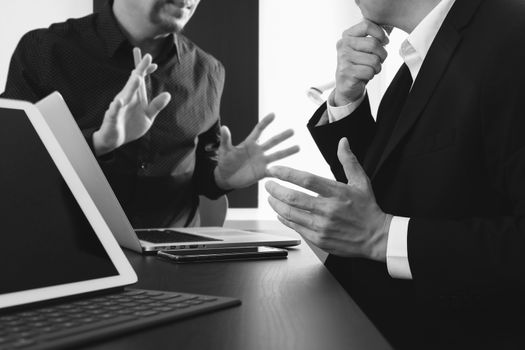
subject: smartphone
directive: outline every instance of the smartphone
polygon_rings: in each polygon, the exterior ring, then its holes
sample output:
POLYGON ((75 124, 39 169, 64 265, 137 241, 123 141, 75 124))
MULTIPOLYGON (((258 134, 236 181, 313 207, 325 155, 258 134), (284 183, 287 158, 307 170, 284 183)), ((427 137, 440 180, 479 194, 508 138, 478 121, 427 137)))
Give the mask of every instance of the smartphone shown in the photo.
POLYGON ((223 261, 242 260, 286 258, 289 252, 285 249, 262 246, 258 247, 239 247, 200 249, 176 250, 158 251, 157 256, 177 263, 202 262, 223 261))

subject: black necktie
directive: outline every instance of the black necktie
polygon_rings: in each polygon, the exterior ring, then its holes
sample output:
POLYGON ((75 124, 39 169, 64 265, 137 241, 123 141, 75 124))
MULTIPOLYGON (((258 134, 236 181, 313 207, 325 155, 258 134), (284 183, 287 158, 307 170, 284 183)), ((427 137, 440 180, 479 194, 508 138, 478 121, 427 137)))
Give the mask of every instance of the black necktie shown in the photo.
POLYGON ((407 65, 403 63, 384 95, 379 106, 377 118, 377 130, 369 150, 365 158, 364 167, 368 174, 371 175, 384 151, 407 99, 413 82, 411 74, 407 65))

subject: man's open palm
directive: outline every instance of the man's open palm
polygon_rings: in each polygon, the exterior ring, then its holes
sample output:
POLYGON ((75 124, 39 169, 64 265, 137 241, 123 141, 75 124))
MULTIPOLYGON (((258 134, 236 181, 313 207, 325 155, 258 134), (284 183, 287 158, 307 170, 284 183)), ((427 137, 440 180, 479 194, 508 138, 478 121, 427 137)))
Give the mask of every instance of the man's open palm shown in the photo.
POLYGON ((171 98, 170 94, 165 92, 160 94, 156 97, 148 104, 147 100, 141 97, 138 91, 141 87, 144 77, 152 73, 157 69, 157 65, 152 63, 152 59, 149 54, 144 56, 140 63, 132 73, 124 88, 115 98, 107 110, 100 128, 94 135, 95 150, 98 156, 107 153, 125 144, 138 139, 146 134, 151 127, 156 117, 166 106, 169 102, 171 98))
POLYGON ((294 146, 266 155, 265 152, 270 150, 292 136, 293 136, 293 130, 289 129, 271 138, 262 144, 258 144, 257 142, 262 133, 266 128, 275 118, 274 114, 269 114, 258 123, 247 138, 243 142, 236 146, 232 145, 230 130, 225 125, 221 129, 221 141, 218 153, 218 165, 215 171, 215 177, 218 185, 224 189, 234 189, 247 187, 267 176, 267 168, 268 164, 287 157, 298 152, 300 147, 294 146))

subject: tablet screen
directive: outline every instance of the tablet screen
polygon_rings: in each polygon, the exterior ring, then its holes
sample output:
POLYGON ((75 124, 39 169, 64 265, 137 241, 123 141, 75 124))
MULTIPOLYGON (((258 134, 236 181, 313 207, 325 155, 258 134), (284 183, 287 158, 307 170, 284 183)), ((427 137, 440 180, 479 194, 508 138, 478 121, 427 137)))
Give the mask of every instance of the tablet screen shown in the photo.
POLYGON ((0 294, 8 293, 114 276, 118 274, 117 270, 74 197, 37 133, 23 110, 0 108, 1 121, 0 134, 0 214, 1 239, 0 266, 1 273, 0 294))

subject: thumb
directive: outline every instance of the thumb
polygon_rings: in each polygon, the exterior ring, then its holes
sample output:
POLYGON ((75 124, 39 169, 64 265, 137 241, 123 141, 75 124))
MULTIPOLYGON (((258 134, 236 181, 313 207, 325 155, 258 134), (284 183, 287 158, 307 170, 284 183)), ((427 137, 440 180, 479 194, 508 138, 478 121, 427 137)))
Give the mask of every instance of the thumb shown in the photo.
POLYGON ((339 143, 337 152, 338 158, 342 166, 344 171, 347 178, 348 184, 356 186, 361 187, 366 184, 366 175, 357 158, 353 153, 350 148, 349 143, 347 138, 342 138, 339 143))
POLYGON ((223 125, 220 130, 220 147, 225 149, 228 150, 232 148, 233 146, 232 147, 231 133, 228 127, 223 125))

